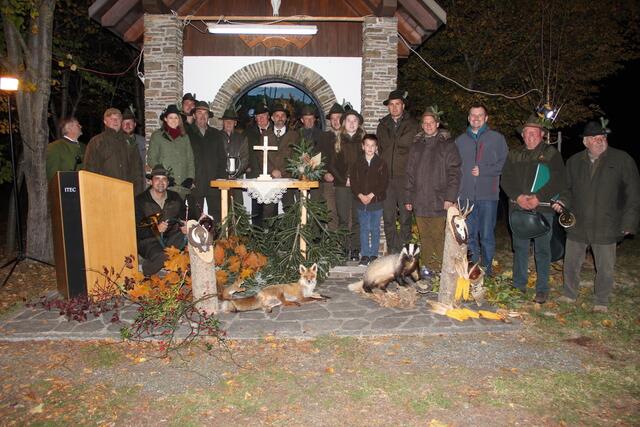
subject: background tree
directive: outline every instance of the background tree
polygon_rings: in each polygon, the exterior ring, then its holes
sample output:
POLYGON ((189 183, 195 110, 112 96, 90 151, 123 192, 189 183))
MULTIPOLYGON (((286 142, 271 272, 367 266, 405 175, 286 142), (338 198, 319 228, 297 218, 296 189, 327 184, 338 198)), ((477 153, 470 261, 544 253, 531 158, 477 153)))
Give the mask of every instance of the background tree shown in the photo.
POLYGON ((562 107, 556 126, 569 126, 589 118, 598 112, 598 105, 592 105, 599 89, 596 83, 622 68, 624 61, 638 57, 638 47, 631 42, 637 40, 638 6, 637 2, 608 0, 596 2, 543 0, 530 2, 521 1, 479 0, 472 2, 444 0, 440 4, 448 13, 448 24, 419 49, 419 53, 439 71, 471 89, 517 95, 535 89, 529 95, 515 99, 471 93, 439 77, 414 55, 400 68, 400 84, 409 90, 412 101, 410 108, 416 113, 423 111, 426 106, 437 104, 445 113, 445 119, 453 130, 460 132, 465 129, 468 106, 473 101, 481 101, 489 107, 492 126, 514 136, 516 127, 541 103, 550 102, 555 106, 562 107))
POLYGON ((46 148, 49 141, 48 110, 50 90, 53 17, 56 0, 2 0, 0 11, 4 33, 7 56, 2 58, 3 67, 10 73, 18 77, 21 83, 21 89, 15 95, 19 120, 20 136, 23 148, 20 169, 24 174, 28 195, 28 202, 26 255, 41 260, 52 260, 51 229, 47 204, 47 191, 48 185, 45 174, 46 148))

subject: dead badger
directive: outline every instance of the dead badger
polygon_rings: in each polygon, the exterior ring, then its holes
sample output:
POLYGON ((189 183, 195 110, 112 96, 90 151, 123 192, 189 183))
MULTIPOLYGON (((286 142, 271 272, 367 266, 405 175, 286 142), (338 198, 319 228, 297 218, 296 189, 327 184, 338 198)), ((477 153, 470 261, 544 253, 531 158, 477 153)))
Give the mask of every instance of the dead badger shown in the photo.
POLYGON ((415 281, 419 281, 419 271, 418 256, 420 249, 414 244, 407 244, 399 254, 390 254, 377 259, 368 265, 362 280, 348 285, 349 290, 356 292, 362 291, 369 292, 376 288, 385 291, 388 285, 394 280, 400 285, 405 286, 412 283, 407 281, 408 275, 415 281))

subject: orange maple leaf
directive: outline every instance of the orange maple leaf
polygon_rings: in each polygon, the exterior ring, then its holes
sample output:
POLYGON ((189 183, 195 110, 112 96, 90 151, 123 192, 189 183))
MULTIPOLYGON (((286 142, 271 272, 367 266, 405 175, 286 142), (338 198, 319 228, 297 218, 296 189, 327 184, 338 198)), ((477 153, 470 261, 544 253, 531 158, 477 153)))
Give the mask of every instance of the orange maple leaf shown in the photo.
POLYGON ((256 269, 260 266, 259 265, 258 258, 256 254, 257 253, 251 252, 244 258, 242 263, 243 267, 246 267, 256 269))
POLYGON ((223 286, 228 282, 228 273, 224 270, 217 270, 216 273, 216 279, 217 283, 223 286))
POLYGON ((164 263, 164 268, 170 271, 180 272, 185 272, 189 269, 190 261, 188 255, 185 253, 178 252, 174 255, 168 258, 164 263))
POLYGON ((151 289, 148 284, 144 283, 145 284, 140 284, 136 285, 133 289, 128 292, 129 296, 134 299, 138 299, 149 296, 151 292, 151 289))
POLYGON ((228 270, 233 273, 237 273, 240 269, 240 267, 241 261, 239 257, 234 255, 230 257, 228 261, 229 265, 228 266, 228 270))
POLYGON ((254 270, 251 268, 243 268, 240 273, 239 277, 242 279, 245 279, 253 275, 254 274, 254 270))
POLYGON ((247 254, 247 250, 245 245, 243 244, 239 244, 234 250, 235 253, 242 258, 246 256, 247 254))
POLYGON ((221 265, 224 263, 225 253, 223 246, 221 244, 217 244, 215 245, 214 254, 214 261, 216 265, 221 265))

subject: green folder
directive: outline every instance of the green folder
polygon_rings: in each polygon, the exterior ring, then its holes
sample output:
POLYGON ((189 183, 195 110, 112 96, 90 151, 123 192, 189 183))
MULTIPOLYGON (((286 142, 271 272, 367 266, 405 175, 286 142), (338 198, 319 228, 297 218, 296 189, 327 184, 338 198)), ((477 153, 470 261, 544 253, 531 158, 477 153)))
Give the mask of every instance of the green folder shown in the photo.
POLYGON ((549 182, 550 178, 550 172, 549 168, 546 164, 538 163, 536 173, 530 192, 532 193, 536 193, 549 182))

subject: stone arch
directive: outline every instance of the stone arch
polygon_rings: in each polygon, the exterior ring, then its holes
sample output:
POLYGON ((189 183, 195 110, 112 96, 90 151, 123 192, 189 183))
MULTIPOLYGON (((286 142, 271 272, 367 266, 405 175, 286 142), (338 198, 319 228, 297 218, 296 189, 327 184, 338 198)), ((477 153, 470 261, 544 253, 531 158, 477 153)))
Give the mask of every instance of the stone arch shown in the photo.
POLYGON ((321 107, 320 115, 322 119, 336 101, 335 93, 323 77, 312 69, 301 64, 290 61, 275 59, 269 59, 244 66, 227 79, 217 93, 211 106, 216 127, 220 127, 219 118, 224 112, 225 108, 235 101, 236 97, 249 89, 258 82, 271 79, 289 81, 309 92, 317 99, 321 107))

